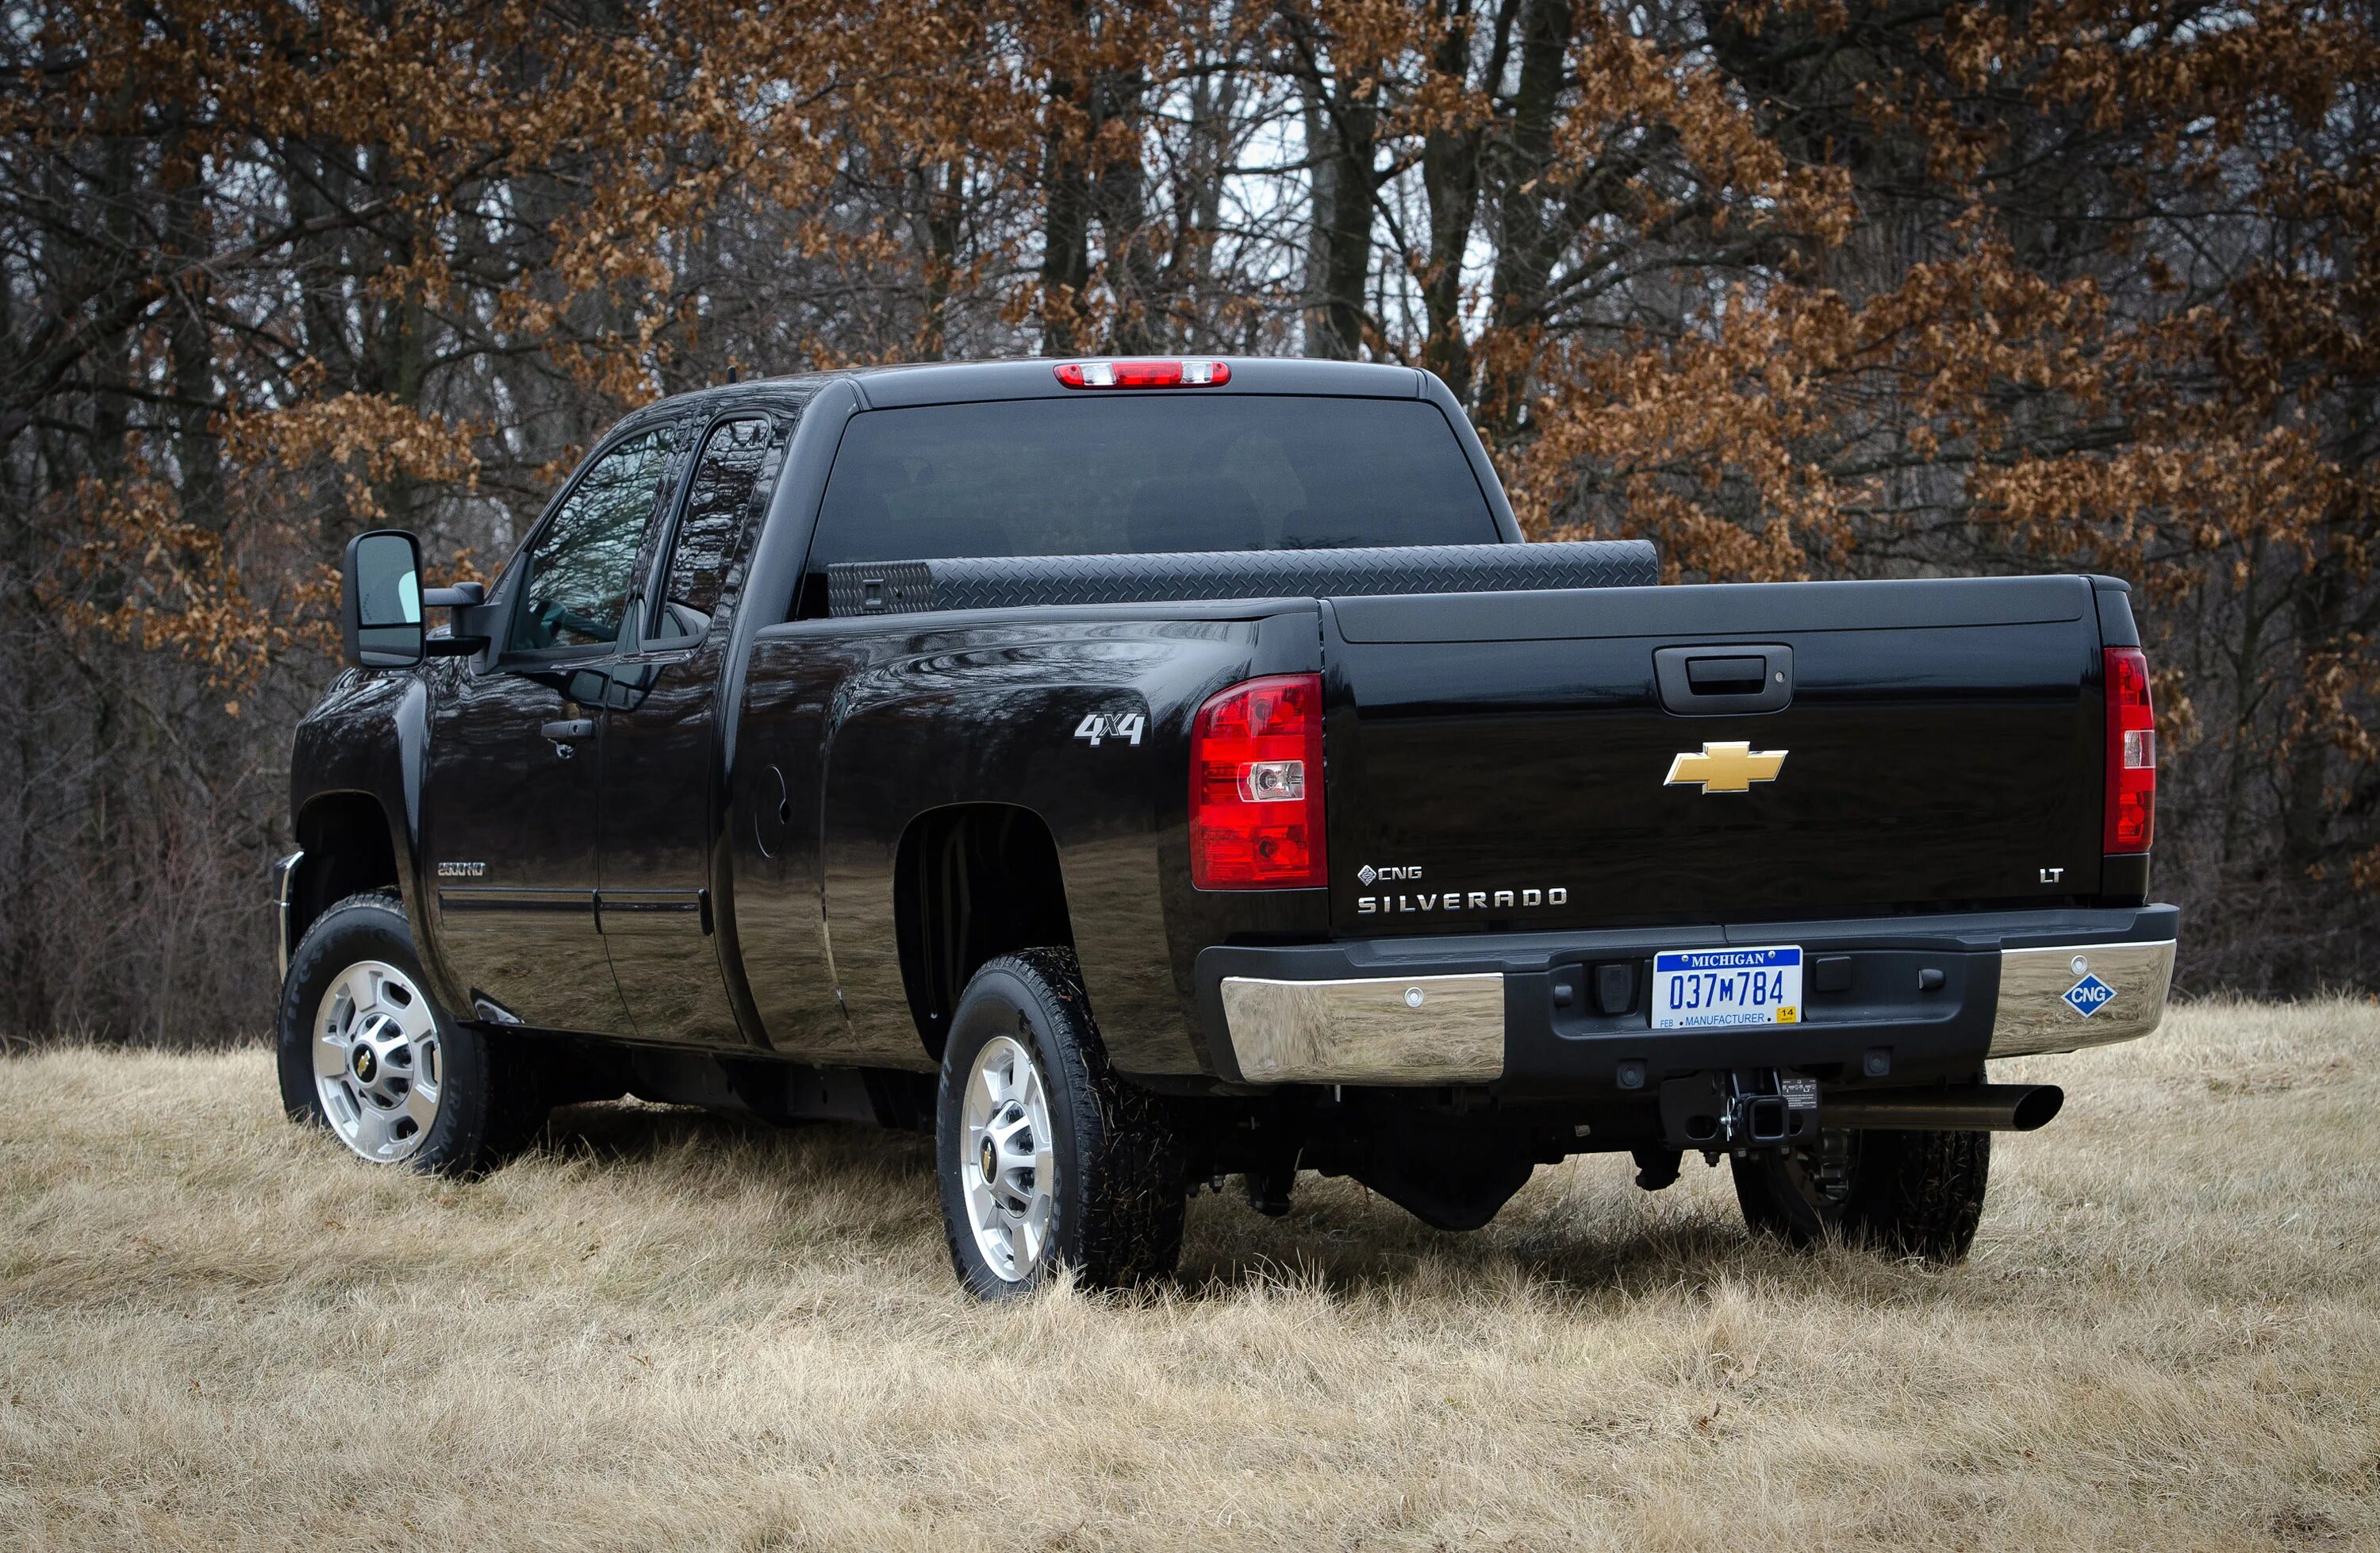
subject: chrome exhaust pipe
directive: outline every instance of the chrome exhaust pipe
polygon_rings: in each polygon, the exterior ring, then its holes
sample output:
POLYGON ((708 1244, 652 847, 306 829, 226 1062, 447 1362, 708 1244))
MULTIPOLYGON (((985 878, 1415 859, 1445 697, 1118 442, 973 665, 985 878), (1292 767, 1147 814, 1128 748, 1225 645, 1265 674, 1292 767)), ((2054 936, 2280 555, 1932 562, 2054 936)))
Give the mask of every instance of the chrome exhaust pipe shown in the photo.
POLYGON ((1864 1094, 1858 1092, 1824 1096, 1820 1110, 1821 1126, 1828 1129, 1865 1130, 2034 1131, 2054 1119, 2063 1107, 2063 1091, 2056 1085, 1985 1084, 1958 1088, 1864 1094))

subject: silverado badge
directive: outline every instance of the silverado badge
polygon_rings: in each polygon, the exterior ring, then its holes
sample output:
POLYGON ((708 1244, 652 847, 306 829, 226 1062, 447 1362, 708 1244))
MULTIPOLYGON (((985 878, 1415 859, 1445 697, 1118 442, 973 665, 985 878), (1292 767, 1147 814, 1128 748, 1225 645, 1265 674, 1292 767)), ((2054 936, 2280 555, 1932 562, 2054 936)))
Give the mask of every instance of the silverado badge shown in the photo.
POLYGON ((1748 792, 1753 782, 1775 781, 1789 752, 1783 750, 1754 752, 1748 742, 1704 742, 1700 752, 1685 752, 1675 755, 1663 785, 1697 785, 1704 794, 1748 792))

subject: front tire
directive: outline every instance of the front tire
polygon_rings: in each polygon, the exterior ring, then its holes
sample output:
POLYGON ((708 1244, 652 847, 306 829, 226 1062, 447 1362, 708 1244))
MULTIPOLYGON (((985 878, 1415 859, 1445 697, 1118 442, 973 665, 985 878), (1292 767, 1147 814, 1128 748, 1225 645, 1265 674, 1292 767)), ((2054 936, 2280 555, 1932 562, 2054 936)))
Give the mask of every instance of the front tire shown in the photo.
POLYGON ((1811 1148, 1766 1151, 1731 1160, 1739 1203, 1749 1228, 1804 1249, 1818 1243, 1830 1234, 1893 1254, 1951 1264, 1965 1258, 1976 1232, 1987 1188, 1990 1135, 1988 1131, 1881 1131, 1826 1132, 1811 1148))
POLYGON ((1073 954, 1065 949, 1038 948, 992 960, 976 972, 953 1014, 942 1061, 937 1108, 937 1171, 948 1247, 958 1277, 970 1292, 988 1301, 1019 1298, 1067 1266, 1090 1288, 1127 1287, 1170 1275, 1179 1260, 1186 1197, 1182 1151, 1161 1101, 1114 1075, 1107 1064, 1073 954))
POLYGON ((292 956, 278 1010, 276 1039, 279 1084, 285 1110, 293 1120, 324 1127, 366 1162, 462 1176, 482 1170, 534 1131, 545 1114, 533 1067, 524 1053, 502 1050, 475 1030, 450 1021, 430 997, 402 903, 395 895, 375 892, 348 897, 327 909, 308 929, 292 956))

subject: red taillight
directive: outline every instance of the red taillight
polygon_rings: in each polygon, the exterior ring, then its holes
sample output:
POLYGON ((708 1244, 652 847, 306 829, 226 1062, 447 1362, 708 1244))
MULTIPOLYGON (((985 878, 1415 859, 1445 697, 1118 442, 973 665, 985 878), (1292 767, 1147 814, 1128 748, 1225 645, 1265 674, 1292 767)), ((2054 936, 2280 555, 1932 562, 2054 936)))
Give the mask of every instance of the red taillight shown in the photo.
POLYGON ((1327 884, 1322 755, 1322 693, 1319 675, 1303 674, 1253 679, 1220 692, 1202 704, 1192 726, 1189 809, 1190 850, 1194 885, 1206 889, 1318 887, 1327 884))
POLYGON ((2103 650, 2106 712, 2106 791, 2103 846, 2107 853, 2136 853, 2149 851, 2153 838, 2156 780, 2154 714, 2145 654, 2139 648, 2111 647, 2103 650))
POLYGON ((1061 363, 1054 370, 1059 382, 1071 388, 1130 388, 1209 386, 1227 385, 1232 375, 1227 362, 1209 360, 1130 360, 1126 361, 1094 361, 1061 363))

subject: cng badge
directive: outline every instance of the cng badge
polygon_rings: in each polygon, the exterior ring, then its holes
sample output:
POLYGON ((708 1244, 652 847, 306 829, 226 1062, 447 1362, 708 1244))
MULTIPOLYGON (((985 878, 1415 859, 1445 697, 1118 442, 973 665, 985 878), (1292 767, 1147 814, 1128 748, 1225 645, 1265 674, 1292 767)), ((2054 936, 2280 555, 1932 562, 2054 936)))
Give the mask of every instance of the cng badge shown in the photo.
POLYGON ((2063 995, 2063 1000, 2087 1020, 2114 999, 2117 990, 2095 974, 2086 974, 2063 995))

